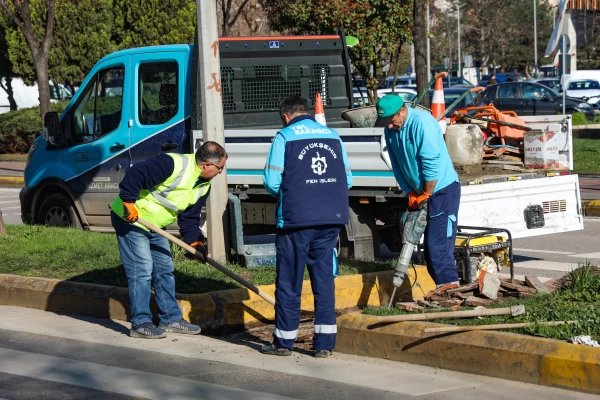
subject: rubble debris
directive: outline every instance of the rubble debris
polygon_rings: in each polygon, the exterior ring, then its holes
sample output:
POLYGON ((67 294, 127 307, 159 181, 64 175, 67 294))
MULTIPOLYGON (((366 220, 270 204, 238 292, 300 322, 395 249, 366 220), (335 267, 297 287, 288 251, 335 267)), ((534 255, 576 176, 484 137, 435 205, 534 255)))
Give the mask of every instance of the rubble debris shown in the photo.
POLYGON ((437 309, 439 309, 441 308, 439 304, 440 303, 435 302, 431 301, 433 302, 423 300, 419 300, 418 299, 417 304, 421 306, 426 307, 437 309))
POLYGON ((506 281, 501 279, 501 286, 505 288, 515 290, 522 294, 524 294, 522 293, 534 295, 537 293, 536 289, 530 288, 526 286, 520 284, 514 283, 514 279, 513 282, 506 281))
POLYGON ((472 296, 468 298, 467 298, 465 302, 466 305, 473 306, 487 306, 493 304, 493 300, 481 298, 479 297, 472 296))
POLYGON ((535 289, 539 293, 550 293, 550 289, 549 291, 540 280, 539 278, 531 276, 526 276, 525 279, 525 283, 526 281, 527 285, 535 289))
POLYGON ((489 299, 496 300, 498 297, 498 293, 500 286, 501 282, 499 278, 492 274, 482 269, 479 279, 480 293, 484 296, 489 299))
POLYGON ((404 309, 405 311, 414 312, 424 312, 425 308, 419 305, 415 302, 397 302, 396 305, 397 308, 404 309))

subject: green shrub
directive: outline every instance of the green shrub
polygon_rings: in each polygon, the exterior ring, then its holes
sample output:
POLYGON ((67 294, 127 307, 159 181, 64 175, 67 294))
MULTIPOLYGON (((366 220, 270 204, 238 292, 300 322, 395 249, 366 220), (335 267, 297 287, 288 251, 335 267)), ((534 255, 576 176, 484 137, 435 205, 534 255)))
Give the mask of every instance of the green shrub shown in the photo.
POLYGON ((590 123, 586 118, 585 114, 581 112, 577 112, 572 114, 572 125, 584 125, 590 123))
MULTIPOLYGON (((0 114, 0 154, 27 153, 32 142, 36 137, 42 133, 42 125, 39 106, 36 107, 23 109, 2 114, 0 114)), ((51 103, 51 110, 62 114, 68 103, 67 100, 59 103, 51 103)))

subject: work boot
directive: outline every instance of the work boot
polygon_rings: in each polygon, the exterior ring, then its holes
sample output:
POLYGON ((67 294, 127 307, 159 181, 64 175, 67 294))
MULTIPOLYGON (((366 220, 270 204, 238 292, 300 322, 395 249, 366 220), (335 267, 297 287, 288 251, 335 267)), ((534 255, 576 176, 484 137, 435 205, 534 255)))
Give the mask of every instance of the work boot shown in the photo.
POLYGON ((130 336, 137 338, 156 339, 165 338, 167 335, 164 329, 157 327, 151 322, 147 322, 139 325, 133 326, 130 331, 130 336))
POLYGON ((183 319, 166 325, 161 323, 158 327, 170 332, 185 334, 196 335, 201 333, 201 328, 197 325, 192 324, 183 319))
POLYGON ((316 350, 315 354, 315 358, 327 358, 333 355, 333 350, 316 350))
POLYGON ((289 349, 285 348, 278 348, 276 347, 272 344, 268 345, 266 345, 261 349, 261 353, 265 354, 283 356, 291 356, 293 352, 289 349))

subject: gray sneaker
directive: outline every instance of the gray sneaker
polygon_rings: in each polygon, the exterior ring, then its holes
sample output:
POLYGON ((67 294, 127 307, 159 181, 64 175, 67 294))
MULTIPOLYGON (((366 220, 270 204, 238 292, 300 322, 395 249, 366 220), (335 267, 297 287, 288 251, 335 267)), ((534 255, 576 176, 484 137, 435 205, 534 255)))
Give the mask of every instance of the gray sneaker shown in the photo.
POLYGON ((318 358, 327 358, 333 355, 333 350, 317 350, 315 353, 315 357, 318 358))
POLYGON ((184 334, 196 335, 201 333, 201 328, 197 325, 192 324, 183 319, 172 323, 168 325, 160 324, 159 327, 169 332, 179 333, 184 334))
POLYGON ((156 339, 165 338, 167 335, 165 330, 159 327, 157 327, 151 322, 147 322, 136 326, 132 326, 130 332, 130 336, 137 338, 156 339))

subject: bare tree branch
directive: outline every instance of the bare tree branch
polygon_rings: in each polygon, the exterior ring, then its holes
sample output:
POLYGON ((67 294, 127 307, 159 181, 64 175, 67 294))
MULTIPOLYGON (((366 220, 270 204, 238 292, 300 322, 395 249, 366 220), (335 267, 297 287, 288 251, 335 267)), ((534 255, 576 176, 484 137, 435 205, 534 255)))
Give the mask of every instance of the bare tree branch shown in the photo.
POLYGON ((233 26, 234 25, 241 14, 243 10, 249 1, 250 0, 244 0, 242 4, 239 7, 236 14, 233 18, 229 24, 229 26, 233 26))
POLYGON ((6 0, 0 0, 0 8, 10 16, 12 20, 19 28, 23 29, 24 25, 22 20, 20 18, 20 14, 19 16, 15 15, 8 5, 6 0))

